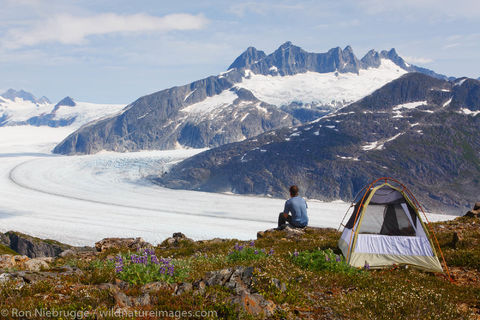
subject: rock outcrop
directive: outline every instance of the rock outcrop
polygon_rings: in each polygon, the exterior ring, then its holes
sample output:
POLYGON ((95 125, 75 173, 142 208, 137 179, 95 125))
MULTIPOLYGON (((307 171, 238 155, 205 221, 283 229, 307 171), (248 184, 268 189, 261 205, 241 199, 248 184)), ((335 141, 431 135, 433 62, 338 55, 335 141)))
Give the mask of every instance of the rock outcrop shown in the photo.
POLYGON ((172 237, 170 237, 166 239, 162 242, 161 247, 167 247, 171 246, 176 247, 180 245, 182 243, 189 242, 193 242, 193 240, 187 237, 182 233, 180 232, 175 232, 177 233, 173 233, 172 237))
POLYGON ((146 242, 143 238, 138 237, 136 238, 105 238, 100 241, 95 243, 95 247, 98 252, 104 252, 111 249, 129 249, 135 251, 145 248, 149 248, 154 247, 150 243, 146 242))
POLYGON ((480 202, 476 202, 473 209, 469 211, 464 215, 468 217, 473 217, 480 218, 480 202))
POLYGON ((71 246, 52 240, 47 239, 45 240, 34 237, 17 232, 9 231, 3 235, 0 239, 2 243, 21 255, 24 255, 31 258, 40 257, 56 257, 65 250, 71 248, 71 246))

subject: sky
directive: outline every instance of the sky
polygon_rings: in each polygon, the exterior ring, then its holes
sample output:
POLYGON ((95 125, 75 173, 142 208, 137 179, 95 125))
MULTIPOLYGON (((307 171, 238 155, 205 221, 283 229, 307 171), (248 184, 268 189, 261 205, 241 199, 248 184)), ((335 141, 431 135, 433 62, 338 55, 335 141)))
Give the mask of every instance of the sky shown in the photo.
POLYGON ((334 47, 351 45, 359 59, 371 48, 379 51, 394 48, 408 62, 450 76, 480 78, 480 0, 406 0, 400 1, 376 0, 234 1, 208 0, 185 1, 139 0, 134 1, 114 0, 0 0, 0 93, 10 88, 27 90, 38 97, 46 95, 53 103, 68 95, 79 101, 128 104, 141 96, 174 86, 183 85, 202 78, 223 72, 247 47, 252 46, 269 54, 287 40, 309 52, 325 52, 334 47))

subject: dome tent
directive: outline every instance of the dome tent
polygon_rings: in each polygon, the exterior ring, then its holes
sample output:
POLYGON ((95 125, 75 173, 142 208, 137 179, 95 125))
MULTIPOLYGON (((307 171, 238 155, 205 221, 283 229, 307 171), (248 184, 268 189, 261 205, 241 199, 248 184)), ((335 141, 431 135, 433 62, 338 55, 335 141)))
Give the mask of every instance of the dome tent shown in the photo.
POLYGON ((443 272, 442 268, 429 233, 419 214, 420 206, 411 192, 402 184, 391 178, 380 178, 361 190, 352 204, 353 212, 344 228, 343 232, 338 244, 348 264, 358 268, 367 265, 371 268, 380 268, 392 265, 410 265, 427 271, 438 272, 443 272))

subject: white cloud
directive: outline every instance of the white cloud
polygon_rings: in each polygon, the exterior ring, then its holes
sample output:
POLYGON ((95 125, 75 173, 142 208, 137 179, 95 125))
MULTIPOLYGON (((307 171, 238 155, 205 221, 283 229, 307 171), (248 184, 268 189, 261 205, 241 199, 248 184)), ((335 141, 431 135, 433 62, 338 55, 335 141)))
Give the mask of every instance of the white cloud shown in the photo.
POLYGON ((58 42, 64 44, 80 44, 86 41, 87 36, 102 35, 115 33, 158 32, 165 32, 177 30, 193 30, 202 28, 209 22, 203 15, 179 14, 172 14, 161 17, 153 16, 146 14, 120 15, 113 13, 106 13, 92 16, 78 17, 68 14, 59 14, 45 20, 37 22, 26 28, 12 29, 8 31, 6 36, 2 42, 3 47, 11 48, 17 48, 27 46, 33 46, 42 43, 47 43, 58 42))
POLYGON ((421 57, 407 56, 403 56, 404 60, 408 62, 408 63, 417 64, 426 64, 431 63, 435 60, 429 58, 421 57))

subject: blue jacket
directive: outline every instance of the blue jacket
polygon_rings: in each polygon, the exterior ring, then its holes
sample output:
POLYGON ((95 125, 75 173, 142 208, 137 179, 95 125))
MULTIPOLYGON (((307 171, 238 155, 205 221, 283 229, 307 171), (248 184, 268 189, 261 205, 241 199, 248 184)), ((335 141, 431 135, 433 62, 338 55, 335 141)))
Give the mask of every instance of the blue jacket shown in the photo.
POLYGON ((307 210, 308 207, 306 202, 301 196, 296 196, 286 201, 284 211, 285 214, 291 213, 292 217, 291 223, 295 226, 300 227, 304 227, 308 225, 308 221, 307 210))

